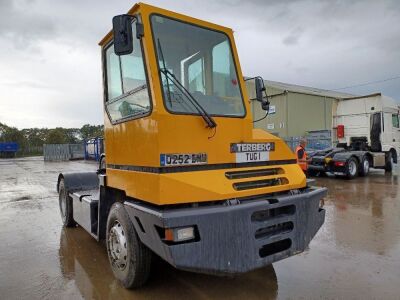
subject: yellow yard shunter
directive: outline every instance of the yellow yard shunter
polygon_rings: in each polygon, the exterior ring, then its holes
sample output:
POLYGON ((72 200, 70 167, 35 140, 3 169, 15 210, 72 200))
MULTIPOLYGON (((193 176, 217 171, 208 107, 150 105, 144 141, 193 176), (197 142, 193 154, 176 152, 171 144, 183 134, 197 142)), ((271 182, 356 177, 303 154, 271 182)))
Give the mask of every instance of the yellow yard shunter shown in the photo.
MULTIPOLYGON (((319 205, 327 189, 310 187, 292 152, 282 140, 260 129, 254 129, 249 101, 231 29, 145 4, 139 2, 127 14, 113 17, 113 29, 101 41, 104 93, 105 147, 107 157, 103 156, 97 173, 60 173, 57 185, 62 219, 65 226, 72 227, 78 224, 98 240, 105 240, 110 263, 114 274, 126 288, 143 286, 149 275, 152 258, 156 254, 177 268, 212 274, 225 274, 240 273, 259 268, 303 251, 324 222, 325 212, 319 205)), ((256 77, 255 84, 257 99, 265 110, 269 108, 261 77, 256 77)))

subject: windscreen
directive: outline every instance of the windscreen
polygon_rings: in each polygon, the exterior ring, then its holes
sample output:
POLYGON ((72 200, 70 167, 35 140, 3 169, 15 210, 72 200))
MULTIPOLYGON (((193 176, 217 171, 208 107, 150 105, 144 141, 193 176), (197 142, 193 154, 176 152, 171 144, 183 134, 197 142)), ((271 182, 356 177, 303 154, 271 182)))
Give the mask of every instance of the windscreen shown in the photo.
POLYGON ((156 15, 152 15, 151 21, 155 46, 160 70, 166 70, 178 80, 178 84, 168 78, 165 72, 160 72, 164 100, 166 107, 170 112, 177 113, 198 114, 198 111, 188 99, 185 90, 189 92, 210 115, 231 116, 244 116, 245 111, 235 65, 228 36, 223 33, 156 15), (184 88, 180 87, 180 83, 184 88))

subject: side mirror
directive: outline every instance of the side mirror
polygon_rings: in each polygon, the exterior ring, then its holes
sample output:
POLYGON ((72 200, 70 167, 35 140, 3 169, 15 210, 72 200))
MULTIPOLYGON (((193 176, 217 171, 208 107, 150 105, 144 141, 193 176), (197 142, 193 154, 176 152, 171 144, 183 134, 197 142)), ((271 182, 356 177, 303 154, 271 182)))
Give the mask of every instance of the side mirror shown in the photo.
POLYGON ((113 27, 114 43, 114 48, 115 54, 120 55, 124 55, 133 53, 133 46, 132 23, 132 16, 128 15, 119 15, 112 18, 113 27))
POLYGON ((265 88, 263 80, 261 77, 256 77, 255 80, 256 98, 257 101, 262 102, 263 100, 263 93, 265 90, 265 88))
POLYGON ((260 77, 256 77, 255 80, 256 98, 257 101, 261 102, 261 106, 263 110, 268 111, 269 109, 269 104, 270 104, 268 100, 264 99, 264 95, 263 95, 266 89, 265 88, 264 82, 262 78, 260 77))

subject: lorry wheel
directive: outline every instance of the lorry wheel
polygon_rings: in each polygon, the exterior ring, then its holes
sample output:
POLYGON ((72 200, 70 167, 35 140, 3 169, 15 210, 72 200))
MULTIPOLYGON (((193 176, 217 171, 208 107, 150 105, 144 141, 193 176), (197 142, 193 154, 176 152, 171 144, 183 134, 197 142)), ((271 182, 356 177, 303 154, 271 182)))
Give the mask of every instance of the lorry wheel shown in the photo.
POLYGON ((388 152, 386 158, 385 167, 385 171, 390 173, 391 171, 392 173, 394 161, 393 160, 392 152, 388 152))
POLYGON ((76 224, 73 218, 73 212, 72 199, 68 196, 68 192, 65 187, 64 179, 63 178, 60 180, 59 187, 59 202, 60 210, 62 221, 65 227, 72 227, 76 226, 76 224))
POLYGON ((311 170, 310 170, 311 169, 307 170, 307 175, 311 177, 317 177, 315 176, 319 175, 319 171, 311 170))
POLYGON ((370 164, 368 157, 366 157, 364 156, 360 165, 359 166, 359 175, 364 177, 368 175, 369 174, 370 164))
POLYGON ((131 289, 140 287, 145 284, 149 277, 151 268, 152 252, 140 241, 132 223, 122 203, 116 203, 111 207, 107 222, 107 227, 106 240, 108 256, 114 276, 120 281, 125 288, 131 289))
POLYGON ((349 158, 346 164, 346 176, 348 179, 352 179, 356 177, 357 176, 358 168, 358 164, 357 160, 353 157, 349 158))
POLYGON ((105 174, 106 172, 106 158, 104 154, 102 154, 100 158, 99 165, 99 173, 101 174, 105 174))

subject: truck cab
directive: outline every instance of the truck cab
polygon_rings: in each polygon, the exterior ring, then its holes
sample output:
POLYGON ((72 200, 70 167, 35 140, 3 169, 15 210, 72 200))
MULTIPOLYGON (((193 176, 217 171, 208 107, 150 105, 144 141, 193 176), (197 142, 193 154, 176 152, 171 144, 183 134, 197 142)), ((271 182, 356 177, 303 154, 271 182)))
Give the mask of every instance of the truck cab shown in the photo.
POLYGON ((370 95, 354 97, 341 100, 338 102, 336 114, 333 119, 333 128, 336 129, 337 147, 314 152, 312 155, 309 170, 311 174, 317 174, 323 172, 333 173, 340 176, 345 176, 350 179, 359 176, 368 176, 370 168, 384 169, 388 172, 392 172, 394 166, 398 161, 398 156, 400 149, 400 135, 399 116, 400 106, 396 101, 389 97, 384 96, 379 93, 370 95))
POLYGON ((338 144, 347 147, 351 147, 357 141, 365 140, 364 150, 368 149, 374 152, 393 152, 393 158, 397 163, 397 157, 400 147, 400 133, 399 118, 400 104, 390 97, 384 96, 379 93, 360 97, 351 98, 339 101, 337 108, 337 112, 334 118, 334 128, 342 127, 343 131, 338 138, 338 144))
MULTIPOLYGON (((123 285, 128 288, 139 287, 145 283, 149 275, 152 256, 157 255, 177 268, 211 274, 226 274, 246 272, 304 251, 324 221, 325 212, 321 205, 326 189, 310 187, 292 152, 282 140, 260 129, 253 129, 250 105, 231 29, 148 5, 139 2, 125 15, 113 17, 113 29, 101 41, 104 92, 105 156, 97 173, 60 174, 57 185, 62 219, 65 226, 75 227, 76 222, 98 240, 105 240, 112 270, 123 285)), ((265 90, 257 77, 256 84, 258 98, 264 108, 268 105, 263 94, 265 90)))

